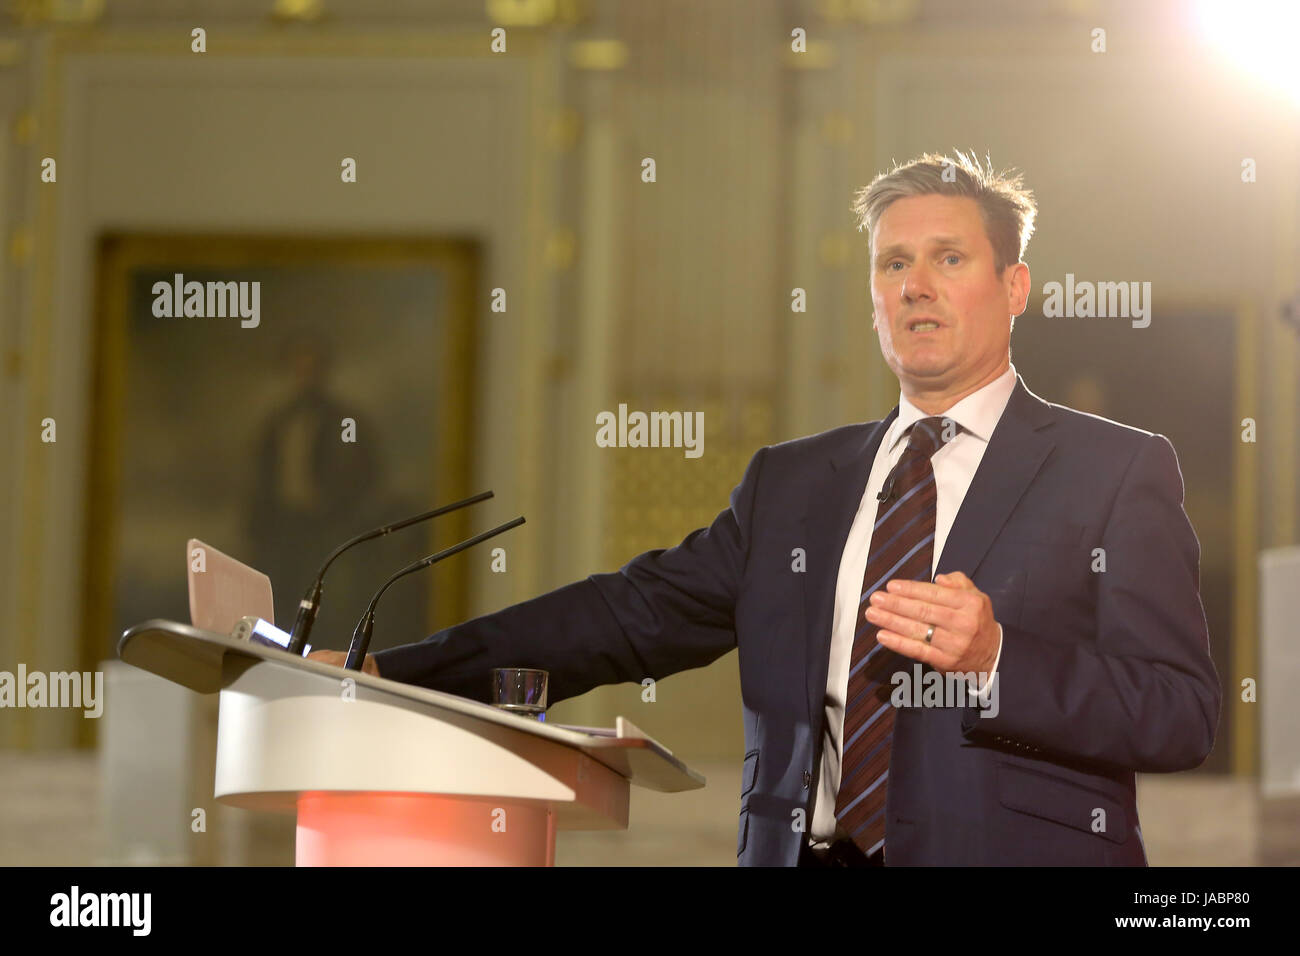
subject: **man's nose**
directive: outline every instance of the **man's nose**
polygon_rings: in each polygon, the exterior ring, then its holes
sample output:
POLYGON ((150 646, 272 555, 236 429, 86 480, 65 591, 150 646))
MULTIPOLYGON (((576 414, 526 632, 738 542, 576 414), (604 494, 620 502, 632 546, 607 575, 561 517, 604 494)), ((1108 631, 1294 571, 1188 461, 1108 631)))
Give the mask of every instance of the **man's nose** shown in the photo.
POLYGON ((902 297, 909 302, 934 299, 934 290, 927 266, 923 263, 917 263, 909 268, 902 287, 902 297))

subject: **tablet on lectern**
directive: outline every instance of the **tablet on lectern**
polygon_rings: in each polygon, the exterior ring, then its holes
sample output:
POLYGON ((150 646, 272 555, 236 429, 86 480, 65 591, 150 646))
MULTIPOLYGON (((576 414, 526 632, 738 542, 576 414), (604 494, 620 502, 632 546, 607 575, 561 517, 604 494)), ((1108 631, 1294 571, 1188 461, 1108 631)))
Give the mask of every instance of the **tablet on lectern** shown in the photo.
POLYGON ((187 546, 188 588, 191 622, 195 627, 221 634, 230 634, 243 617, 253 617, 274 623, 274 612, 272 586, 269 577, 197 539, 189 539, 187 546))

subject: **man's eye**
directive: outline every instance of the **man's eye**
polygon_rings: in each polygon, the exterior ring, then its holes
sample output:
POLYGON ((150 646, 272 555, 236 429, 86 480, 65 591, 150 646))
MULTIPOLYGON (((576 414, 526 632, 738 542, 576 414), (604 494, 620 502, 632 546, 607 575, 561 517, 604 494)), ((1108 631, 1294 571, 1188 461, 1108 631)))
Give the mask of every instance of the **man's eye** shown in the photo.
POLYGON ((896 271, 892 269, 895 266, 900 266, 903 264, 901 262, 896 260, 887 264, 886 269, 888 271, 896 271))
MULTIPOLYGON (((956 260, 960 261, 960 256, 954 253, 950 253, 945 256, 945 260, 956 260)), ((959 264, 955 262, 951 264, 959 264)))

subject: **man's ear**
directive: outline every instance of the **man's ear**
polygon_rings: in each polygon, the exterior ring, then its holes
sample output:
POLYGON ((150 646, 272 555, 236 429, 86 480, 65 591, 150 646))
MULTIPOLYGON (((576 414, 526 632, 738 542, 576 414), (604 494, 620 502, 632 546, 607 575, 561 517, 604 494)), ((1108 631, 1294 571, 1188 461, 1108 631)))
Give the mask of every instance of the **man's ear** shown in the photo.
POLYGON ((1031 279, 1028 267, 1025 263, 1021 262, 1007 267, 1013 272, 1009 277, 1010 304, 1013 316, 1018 316, 1026 310, 1028 299, 1032 291, 1031 279))

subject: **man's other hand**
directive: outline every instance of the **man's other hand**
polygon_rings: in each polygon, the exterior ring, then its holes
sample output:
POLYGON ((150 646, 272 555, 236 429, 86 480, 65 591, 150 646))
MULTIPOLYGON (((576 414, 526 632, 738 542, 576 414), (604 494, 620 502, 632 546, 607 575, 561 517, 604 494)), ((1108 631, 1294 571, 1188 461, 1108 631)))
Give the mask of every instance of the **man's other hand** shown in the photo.
POLYGON ((994 617, 991 599, 961 571, 938 575, 932 582, 893 579, 871 595, 864 618, 880 627, 876 641, 888 648, 946 673, 991 673, 1000 649, 1001 629, 994 617), (929 626, 934 627, 931 643, 923 640, 929 626))
MULTIPOLYGON (((330 665, 342 668, 347 660, 347 653, 342 651, 318 650, 308 654, 306 659, 315 660, 330 665)), ((362 668, 362 672, 376 676, 381 676, 375 659, 370 655, 366 655, 362 668)))

